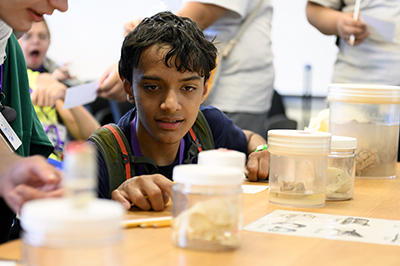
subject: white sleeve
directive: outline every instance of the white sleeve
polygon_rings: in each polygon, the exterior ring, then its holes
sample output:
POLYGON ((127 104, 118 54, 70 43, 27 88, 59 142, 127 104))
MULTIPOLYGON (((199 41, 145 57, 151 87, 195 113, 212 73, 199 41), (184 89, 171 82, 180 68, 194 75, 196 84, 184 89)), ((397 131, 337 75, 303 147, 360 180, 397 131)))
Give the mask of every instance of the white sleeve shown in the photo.
MULTIPOLYGON (((320 5, 326 7, 332 8, 336 10, 340 10, 341 8, 341 0, 309 0, 307 1, 312 2, 320 5)), ((347 5, 349 4, 344 4, 347 5)))
POLYGON ((257 1, 255 0, 182 0, 182 3, 190 2, 194 2, 206 4, 211 4, 219 6, 225 8, 230 11, 242 18, 246 16, 247 7, 249 6, 249 2, 252 1, 257 1))

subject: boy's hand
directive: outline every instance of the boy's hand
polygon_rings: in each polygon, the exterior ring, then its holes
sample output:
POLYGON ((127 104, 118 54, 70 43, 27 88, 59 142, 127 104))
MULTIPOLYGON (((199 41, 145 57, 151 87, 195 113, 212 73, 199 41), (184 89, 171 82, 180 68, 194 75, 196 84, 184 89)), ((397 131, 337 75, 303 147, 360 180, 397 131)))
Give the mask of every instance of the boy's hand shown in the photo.
POLYGON ((268 150, 263 150, 261 151, 253 152, 249 155, 247 163, 246 168, 248 172, 247 176, 250 181, 264 180, 269 176, 269 164, 270 154, 268 150))
POLYGON ((173 182, 162 175, 158 174, 148 175, 135 176, 121 184, 117 189, 112 192, 111 197, 112 199, 121 203, 126 209, 130 209, 132 204, 143 210, 148 210, 152 209, 156 211, 162 211, 167 203, 172 194, 172 186, 173 182))

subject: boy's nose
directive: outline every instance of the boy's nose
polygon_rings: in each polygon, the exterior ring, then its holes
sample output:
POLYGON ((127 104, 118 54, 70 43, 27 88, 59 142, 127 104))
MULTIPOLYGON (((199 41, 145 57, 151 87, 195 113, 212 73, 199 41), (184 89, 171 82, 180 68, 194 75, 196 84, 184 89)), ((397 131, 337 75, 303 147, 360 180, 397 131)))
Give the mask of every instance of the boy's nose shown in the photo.
POLYGON ((180 106, 178 96, 174 91, 168 91, 164 100, 161 104, 161 106, 160 106, 162 110, 170 112, 173 112, 180 109, 180 106))

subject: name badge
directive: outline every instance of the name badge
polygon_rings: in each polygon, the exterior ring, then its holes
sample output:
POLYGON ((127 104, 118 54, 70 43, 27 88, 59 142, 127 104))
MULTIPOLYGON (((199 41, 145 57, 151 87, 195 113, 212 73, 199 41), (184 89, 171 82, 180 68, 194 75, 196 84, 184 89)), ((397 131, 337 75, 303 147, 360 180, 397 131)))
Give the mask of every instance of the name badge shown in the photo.
POLYGON ((15 132, 9 124, 1 112, 0 114, 0 131, 3 138, 6 142, 11 150, 14 152, 22 145, 22 143, 18 136, 17 136, 15 132))

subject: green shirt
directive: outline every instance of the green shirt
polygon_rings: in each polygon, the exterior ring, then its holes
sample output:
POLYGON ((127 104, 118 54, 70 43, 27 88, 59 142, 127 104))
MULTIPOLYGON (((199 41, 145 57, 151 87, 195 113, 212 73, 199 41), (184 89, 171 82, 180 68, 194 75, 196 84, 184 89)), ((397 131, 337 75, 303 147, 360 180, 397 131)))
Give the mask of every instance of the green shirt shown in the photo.
POLYGON ((48 157, 54 148, 47 136, 38 118, 31 102, 29 84, 27 74, 27 69, 23 53, 16 38, 13 33, 8 41, 6 49, 7 58, 4 63, 3 82, 3 93, 5 94, 5 98, 2 103, 5 106, 9 106, 15 109, 17 114, 16 119, 12 122, 10 124, 16 134, 21 139, 22 144, 17 150, 18 154, 25 157, 30 155, 39 154, 48 157))

